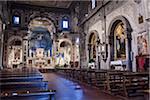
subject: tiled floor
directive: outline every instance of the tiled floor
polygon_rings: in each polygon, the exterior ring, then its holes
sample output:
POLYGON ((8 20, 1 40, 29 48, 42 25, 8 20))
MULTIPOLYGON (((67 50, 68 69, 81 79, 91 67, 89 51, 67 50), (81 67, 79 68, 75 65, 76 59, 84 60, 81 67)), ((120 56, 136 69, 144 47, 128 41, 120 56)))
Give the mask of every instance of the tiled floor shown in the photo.
POLYGON ((81 84, 80 85, 77 83, 64 78, 53 73, 43 73, 43 75, 46 81, 49 81, 49 89, 55 89, 56 91, 56 100, 121 100, 121 99, 107 94, 99 91, 99 90, 92 88, 92 87, 81 84))

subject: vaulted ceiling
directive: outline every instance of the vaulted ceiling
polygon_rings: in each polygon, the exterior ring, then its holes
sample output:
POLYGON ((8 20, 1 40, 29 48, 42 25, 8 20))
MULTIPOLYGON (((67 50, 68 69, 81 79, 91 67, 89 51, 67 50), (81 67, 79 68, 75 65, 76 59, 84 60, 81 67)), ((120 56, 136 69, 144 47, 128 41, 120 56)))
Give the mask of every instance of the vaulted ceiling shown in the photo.
POLYGON ((39 6, 50 7, 63 8, 69 8, 70 4, 71 6, 72 0, 31 0, 25 1, 15 0, 16 3, 23 4, 32 5, 39 6))

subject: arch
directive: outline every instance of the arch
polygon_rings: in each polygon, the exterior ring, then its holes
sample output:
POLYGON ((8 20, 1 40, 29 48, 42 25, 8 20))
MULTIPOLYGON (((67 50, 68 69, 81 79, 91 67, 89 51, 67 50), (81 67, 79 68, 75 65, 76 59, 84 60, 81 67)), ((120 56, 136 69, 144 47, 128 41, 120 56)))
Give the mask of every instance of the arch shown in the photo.
POLYGON ((8 43, 7 46, 10 46, 12 42, 12 41, 16 40, 20 40, 22 45, 22 38, 19 36, 13 36, 8 39, 8 43))
POLYGON ((93 30, 88 33, 90 34, 87 34, 87 40, 86 38, 88 44, 91 34, 94 33, 95 34, 97 39, 99 39, 99 36, 97 31, 95 30, 93 30))
POLYGON ((28 24, 28 28, 29 32, 28 37, 29 41, 27 42, 29 43, 28 48, 28 56, 30 56, 30 59, 27 59, 27 61, 31 60, 36 63, 29 64, 29 62, 28 61, 29 66, 36 67, 40 67, 38 68, 45 67, 50 67, 50 65, 53 69, 55 66, 55 61, 54 57, 56 50, 55 52, 56 45, 55 47, 55 42, 54 33, 56 33, 56 26, 54 21, 50 16, 50 15, 46 13, 42 13, 38 12, 40 13, 35 13, 30 16, 28 24), (38 55, 36 54, 40 54, 39 53, 45 58, 46 58, 46 59, 42 60, 39 64, 37 60, 38 59, 33 59, 35 58, 39 58, 39 56, 34 57, 33 54, 38 55), (48 64, 47 59, 50 61, 52 62, 48 64), (44 53, 40 53, 41 52, 42 52, 44 53), (42 62, 42 67, 41 65, 42 62), (45 55, 47 56, 44 56, 45 55))
POLYGON ((71 47, 72 45, 72 43, 70 39, 64 38, 62 39, 60 39, 58 45, 58 49, 59 49, 62 42, 66 42, 70 44, 71 47))
POLYGON ((23 56, 22 52, 23 54, 22 49, 22 40, 23 42, 22 37, 18 36, 13 36, 8 39, 7 48, 7 56, 6 63, 8 67, 14 67, 15 65, 17 68, 22 61, 24 59, 22 58, 23 56), (18 46, 18 43, 13 42, 15 41, 20 41, 21 43, 20 45, 20 42, 18 46), (13 62, 14 58, 15 60, 18 62, 13 62), (17 61, 15 58, 15 57, 17 57, 17 61), (12 50, 13 48, 13 52, 12 50))
MULTIPOLYGON (((56 29, 56 20, 53 19, 55 18, 52 18, 49 14, 45 13, 35 13, 31 15, 30 16, 28 22, 28 26, 33 19, 41 17, 41 18, 45 18, 52 22, 54 26, 56 29)), ((55 28, 55 32, 56 32, 56 30, 55 28)))
MULTIPOLYGON (((30 20, 30 22, 28 23, 28 29, 30 30, 31 28, 33 28, 33 27, 39 27, 39 26, 31 26, 33 22, 34 23, 35 21, 39 21, 39 22, 42 21, 42 22, 45 22, 43 25, 40 26, 41 27, 45 26, 49 30, 49 32, 56 33, 56 28, 55 25, 52 20, 46 17, 41 17, 40 15, 39 17, 34 17, 32 20, 30 20), (45 25, 44 25, 45 24, 45 25)), ((38 25, 38 24, 37 25, 38 25)))
POLYGON ((62 41, 60 45, 60 47, 63 47, 71 45, 67 42, 65 41, 62 41))
POLYGON ((126 31, 130 32, 131 33, 133 31, 129 22, 124 16, 118 16, 116 17, 111 21, 109 26, 108 29, 108 34, 111 35, 113 31, 112 27, 113 29, 114 27, 112 26, 114 26, 120 21, 122 21, 125 26, 126 31))
POLYGON ((72 44, 71 40, 67 38, 62 38, 64 39, 60 39, 58 45, 58 53, 57 57, 56 61, 57 59, 56 63, 59 65, 67 65, 65 64, 70 65, 71 65, 72 59, 72 55, 73 51, 72 48, 72 44), (62 46, 63 45, 65 46, 62 46))
MULTIPOLYGON (((114 54, 118 51, 115 51, 115 47, 116 49, 115 45, 118 46, 120 44, 121 46, 120 42, 119 44, 116 44, 115 33, 117 26, 117 24, 118 26, 121 22, 123 26, 122 26, 124 30, 123 31, 125 38, 124 37, 125 56, 126 56, 124 60, 126 61, 126 63, 127 69, 132 70, 132 66, 131 55, 132 47, 131 43, 132 37, 132 33, 131 35, 132 31, 133 31, 129 22, 124 16, 118 16, 112 20, 109 26, 108 31, 109 37, 110 51, 109 56, 110 54, 110 61, 112 61, 117 60, 116 58, 115 60, 115 56, 114 54)), ((117 59, 119 60, 123 60, 121 59, 117 59)))

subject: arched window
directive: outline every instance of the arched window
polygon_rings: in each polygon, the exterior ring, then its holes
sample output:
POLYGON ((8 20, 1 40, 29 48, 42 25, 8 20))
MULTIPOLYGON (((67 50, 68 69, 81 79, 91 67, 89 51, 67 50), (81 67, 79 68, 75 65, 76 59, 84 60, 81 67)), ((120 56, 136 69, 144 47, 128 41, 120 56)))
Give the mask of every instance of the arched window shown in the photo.
POLYGON ((62 24, 61 22, 62 30, 65 31, 69 31, 69 18, 66 16, 65 15, 62 19, 62 24))
POLYGON ((117 60, 126 59, 126 38, 125 40, 126 36, 125 34, 126 34, 124 30, 124 23, 123 25, 122 21, 118 23, 115 28, 114 33, 114 59, 117 60))

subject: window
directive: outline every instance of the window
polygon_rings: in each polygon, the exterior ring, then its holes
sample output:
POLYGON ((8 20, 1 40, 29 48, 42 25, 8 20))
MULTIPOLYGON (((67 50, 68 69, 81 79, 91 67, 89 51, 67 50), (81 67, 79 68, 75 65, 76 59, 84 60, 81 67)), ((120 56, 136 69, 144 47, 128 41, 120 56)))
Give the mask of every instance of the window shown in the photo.
POLYGON ((62 24, 61 22, 62 26, 62 30, 67 31, 69 30, 69 18, 65 16, 65 17, 62 18, 62 24))
POLYGON ((63 28, 68 28, 68 21, 63 21, 63 28))
POLYGON ((18 16, 13 16, 13 24, 15 25, 19 25, 20 23, 20 17, 18 16))
POLYGON ((91 0, 92 8, 93 10, 96 6, 96 0, 91 0))

